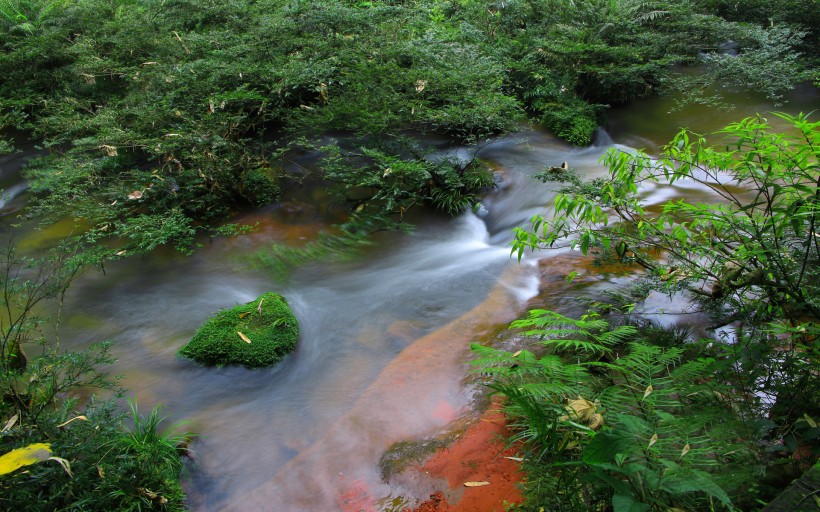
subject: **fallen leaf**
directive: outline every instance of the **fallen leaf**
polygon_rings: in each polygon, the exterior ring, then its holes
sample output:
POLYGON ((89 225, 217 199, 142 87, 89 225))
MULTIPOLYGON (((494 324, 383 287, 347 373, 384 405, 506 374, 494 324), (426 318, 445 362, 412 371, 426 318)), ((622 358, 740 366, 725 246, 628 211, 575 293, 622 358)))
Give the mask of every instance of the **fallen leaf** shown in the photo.
POLYGON ((261 316, 262 314, 262 304, 264 299, 260 299, 257 309, 258 312, 261 316))
POLYGON ((143 196, 143 192, 138 190, 134 191, 133 191, 128 195, 128 199, 133 200, 137 200, 142 198, 143 196))
POLYGON ((521 350, 519 350, 512 354, 512 357, 518 357, 523 351, 521 350))
POLYGON ((596 412, 588 422, 588 427, 595 431, 599 430, 604 424, 604 419, 602 415, 596 412))
POLYGON ((72 473, 69 461, 63 458, 62 458, 54 456, 48 458, 48 460, 53 460, 59 463, 70 477, 73 478, 73 474, 72 473))
POLYGON ((654 434, 650 440, 648 446, 649 447, 653 446, 658 440, 658 435, 656 434, 654 434))
POLYGON ((490 482, 484 481, 468 481, 470 482, 465 482, 464 485, 466 487, 478 487, 483 486, 490 485, 490 482))
POLYGON ((417 80, 415 83, 415 88, 416 92, 422 92, 425 88, 428 82, 427 80, 417 80))
POLYGON ((520 457, 515 457, 505 456, 504 458, 518 462, 522 462, 524 458, 520 457))
POLYGON ((15 449, 10 452, 0 456, 0 475, 10 473, 21 467, 47 460, 51 455, 50 445, 45 443, 35 443, 22 448, 15 449))
POLYGON ((653 391, 653 387, 654 386, 650 385, 646 388, 644 395, 643 394, 643 399, 646 399, 653 391))
POLYGON ((57 428, 61 428, 71 423, 76 420, 89 421, 87 417, 83 415, 79 415, 59 425, 57 425, 57 428))
POLYGON ((108 145, 101 145, 100 148, 106 156, 112 157, 117 156, 118 152, 116 147, 108 145))
POLYGON ((593 419, 596 412, 595 404, 579 396, 577 400, 569 400, 566 408, 567 412, 572 420, 584 422, 588 422, 593 419))
POLYGON ((239 318, 242 319, 246 317, 252 313, 250 312, 244 312, 239 314, 239 318))
POLYGON ((683 448, 680 456, 681 458, 685 456, 690 450, 690 445, 687 443, 683 448))
POLYGON ((7 422, 2 430, 2 432, 6 432, 14 426, 18 419, 18 414, 14 414, 7 422))
POLYGON ((237 333, 242 340, 249 344, 251 343, 251 341, 246 335, 241 332, 237 332, 237 333))

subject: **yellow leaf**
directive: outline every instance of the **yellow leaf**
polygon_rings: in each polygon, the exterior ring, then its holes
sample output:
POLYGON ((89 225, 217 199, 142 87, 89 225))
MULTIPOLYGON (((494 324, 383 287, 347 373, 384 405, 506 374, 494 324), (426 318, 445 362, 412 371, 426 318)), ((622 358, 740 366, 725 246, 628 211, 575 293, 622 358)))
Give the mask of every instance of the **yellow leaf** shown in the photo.
POLYGON ((568 400, 568 404, 566 410, 572 420, 579 421, 586 423, 593 419, 596 412, 595 404, 579 396, 577 400, 568 400))
POLYGON ((87 417, 83 415, 79 415, 59 425, 57 425, 57 428, 61 428, 71 423, 76 420, 89 421, 87 417))
POLYGON ((10 473, 21 467, 27 466, 32 464, 46 460, 51 456, 50 445, 45 443, 35 443, 22 448, 16 449, 0 457, 0 475, 10 473))
POLYGON ((251 343, 251 341, 246 335, 241 332, 237 332, 237 333, 242 340, 249 344, 251 343))
POLYGON ((602 415, 596 412, 588 422, 589 428, 596 431, 600 429, 604 424, 604 419, 602 415))
POLYGON ((690 446, 687 442, 683 448, 680 456, 681 458, 685 456, 690 450, 690 446))
POLYGON ((250 312, 244 312, 239 314, 239 318, 242 319, 246 317, 252 313, 250 312))
POLYGON ((644 395, 643 394, 643 399, 645 399, 653 392, 653 388, 652 385, 649 385, 646 389, 644 395))
POLYGON ((658 435, 656 434, 654 434, 650 440, 648 447, 650 447, 654 445, 658 440, 658 435))
POLYGON ((490 482, 484 481, 468 481, 470 482, 465 482, 464 485, 466 487, 478 487, 483 486, 490 485, 490 482))
POLYGON ((512 356, 513 358, 518 357, 522 352, 522 350, 519 350, 512 354, 512 356))

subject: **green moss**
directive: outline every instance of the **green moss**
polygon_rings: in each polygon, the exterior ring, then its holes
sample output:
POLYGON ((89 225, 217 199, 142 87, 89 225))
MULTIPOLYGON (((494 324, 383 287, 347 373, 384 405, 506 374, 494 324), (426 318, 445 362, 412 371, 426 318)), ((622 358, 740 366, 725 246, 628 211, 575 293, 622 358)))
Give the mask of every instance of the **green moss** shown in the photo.
POLYGON ((201 326, 189 343, 180 349, 179 355, 207 365, 241 365, 253 368, 269 366, 275 364, 294 350, 299 335, 298 322, 284 298, 273 292, 264 294, 252 302, 220 311, 201 326), (252 342, 247 343, 239 333, 241 333, 252 342))

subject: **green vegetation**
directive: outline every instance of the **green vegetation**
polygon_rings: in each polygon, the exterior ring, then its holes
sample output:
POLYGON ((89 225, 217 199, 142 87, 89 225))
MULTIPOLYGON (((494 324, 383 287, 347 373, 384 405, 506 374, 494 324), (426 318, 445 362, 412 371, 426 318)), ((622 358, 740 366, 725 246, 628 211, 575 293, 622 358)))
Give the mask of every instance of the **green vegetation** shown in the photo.
POLYGON ((83 401, 70 397, 85 394, 96 388, 118 396, 121 389, 98 368, 112 363, 107 342, 80 352, 61 352, 47 321, 37 313, 47 302, 59 302, 79 270, 75 260, 63 251, 39 261, 18 257, 10 245, 0 261, 0 303, 3 313, 0 317, 0 456, 28 447, 40 448, 29 457, 10 465, 0 464, 0 508, 7 510, 51 511, 56 510, 182 510, 184 497, 180 484, 182 466, 178 445, 185 435, 159 433, 160 418, 156 409, 143 419, 132 406, 133 428, 126 427, 113 399, 101 400, 93 395, 83 401))
MULTIPOLYGON (((490 171, 477 160, 436 160, 429 134, 476 149, 532 120, 574 145, 587 145, 609 107, 648 95, 686 91, 685 101, 718 102, 717 86, 753 88, 775 101, 801 80, 818 80, 818 11, 815 1, 711 0, 341 0, 0 0, 0 153, 11 153, 20 133, 45 149, 24 171, 32 196, 22 217, 49 225, 76 225, 65 248, 37 261, 17 257, 10 247, 0 264, 0 416, 2 453, 16 456, 0 477, 0 503, 7 509, 179 510, 182 506, 176 435, 159 435, 157 410, 144 419, 133 409, 134 428, 125 428, 111 401, 70 399, 71 393, 92 388, 119 391, 98 368, 111 362, 106 344, 66 354, 37 312, 48 302, 59 302, 82 268, 170 246, 190 253, 204 234, 244 233, 252 228, 223 223, 237 211, 274 203, 289 178, 321 183, 348 214, 339 230, 301 248, 268 255, 277 265, 348 251, 378 230, 402 226, 409 211, 421 205, 456 215, 494 185, 490 171), (288 164, 307 152, 317 156, 294 177, 288 164)), ((800 469, 816 460, 818 404, 800 397, 820 395, 816 378, 820 267, 818 224, 818 123, 784 115, 794 131, 774 134, 762 119, 748 119, 724 129, 730 147, 723 151, 684 131, 654 160, 643 154, 609 153, 610 176, 588 183, 563 172, 570 186, 556 201, 557 217, 516 233, 515 251, 565 245, 646 268, 648 288, 691 295, 714 319, 714 327, 733 325, 733 332, 710 346, 662 337, 655 329, 589 316, 576 321, 540 311, 519 325, 545 341, 545 348, 515 355, 484 349, 480 365, 496 377, 492 387, 508 396, 531 474, 527 507, 555 506, 577 511, 612 505, 615 511, 727 508, 745 495, 768 499, 770 491, 750 483, 777 463, 800 469), (727 201, 718 206, 671 200, 659 210, 647 208, 639 193, 642 183, 677 184, 685 179, 709 187, 727 201)), ((204 325, 179 354, 207 364, 259 367, 276 363, 295 347, 299 328, 284 299, 273 294, 219 313, 204 325)))
POLYGON ((737 484, 752 479, 754 445, 745 437, 752 433, 755 425, 727 412, 729 386, 718 381, 704 383, 699 380, 717 370, 714 358, 684 358, 684 348, 650 345, 652 333, 627 325, 611 328, 607 322, 594 315, 575 320, 547 312, 536 312, 532 319, 542 326, 528 334, 540 336, 549 353, 539 357, 526 350, 514 354, 478 346, 473 348, 481 358, 474 362, 494 378, 491 388, 507 397, 506 411, 516 432, 511 441, 521 443, 527 472, 525 510, 602 510, 611 504, 615 510, 667 510, 674 507, 686 510, 709 510, 710 506, 725 508, 731 500, 725 488, 740 494, 737 484))
POLYGON ((105 0, 8 0, 0 3, 0 132, 8 127, 32 134, 49 152, 25 171, 36 197, 26 214, 48 223, 69 217, 80 221, 77 236, 98 261, 120 258, 167 244, 189 252, 199 231, 212 232, 232 211, 274 202, 286 173, 282 164, 295 152, 315 149, 325 156, 309 172, 332 183, 338 199, 372 230, 395 226, 413 205, 429 204, 451 213, 464 210, 491 181, 476 163, 427 161, 431 149, 418 141, 417 133, 438 133, 467 144, 481 144, 488 136, 513 131, 527 118, 539 121, 573 144, 586 145, 607 106, 678 87, 690 92, 715 83, 753 85, 774 97, 807 77, 818 47, 803 43, 816 37, 808 2, 748 2, 748 9, 707 0, 680 2, 624 0, 511 0, 502 2, 470 0, 350 1, 266 1, 192 2, 188 0, 111 1, 105 0), (698 81, 673 71, 670 64, 705 64, 698 81), (728 59, 720 47, 729 40, 740 56, 728 59))
POLYGON ((221 311, 200 327, 190 342, 179 350, 180 355, 205 364, 214 365, 242 365, 252 368, 269 366, 277 363, 295 349, 299 335, 298 322, 284 298, 272 292, 264 294, 256 300, 221 311))
POLYGON ((542 173, 570 183, 556 199, 554 219, 534 218, 532 230, 517 230, 513 249, 520 257, 525 250, 569 246, 601 258, 639 265, 648 271, 642 286, 670 294, 685 294, 713 318, 713 329, 730 325, 733 329, 714 339, 697 341, 638 324, 630 317, 634 303, 607 306, 608 322, 594 313, 577 320, 546 311, 532 311, 530 318, 512 324, 540 340, 539 357, 525 350, 515 354, 477 346, 480 369, 494 376, 489 387, 503 394, 525 456, 527 498, 522 510, 598 510, 611 505, 614 511, 756 509, 820 458, 820 440, 817 368, 820 312, 818 221, 820 217, 820 124, 806 118, 779 114, 789 128, 777 133, 760 117, 745 119, 718 132, 720 147, 682 130, 655 160, 641 152, 610 151, 604 158, 610 174, 588 183, 569 173, 542 173), (671 186, 687 182, 709 187, 724 200, 712 205, 676 198, 650 209, 641 193, 649 186, 671 186))

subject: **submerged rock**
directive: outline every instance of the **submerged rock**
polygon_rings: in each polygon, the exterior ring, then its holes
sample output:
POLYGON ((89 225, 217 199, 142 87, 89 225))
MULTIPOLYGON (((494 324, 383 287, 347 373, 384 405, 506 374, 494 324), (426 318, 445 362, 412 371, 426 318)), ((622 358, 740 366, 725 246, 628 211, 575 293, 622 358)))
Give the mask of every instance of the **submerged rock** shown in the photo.
POLYGON ((277 294, 270 292, 251 302, 220 311, 201 326, 191 340, 179 350, 179 355, 207 365, 241 365, 251 368, 270 366, 277 363, 294 350, 299 336, 298 322, 284 298, 277 294))

